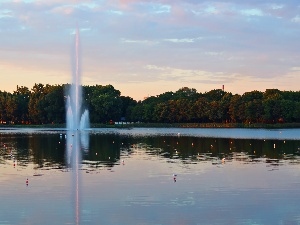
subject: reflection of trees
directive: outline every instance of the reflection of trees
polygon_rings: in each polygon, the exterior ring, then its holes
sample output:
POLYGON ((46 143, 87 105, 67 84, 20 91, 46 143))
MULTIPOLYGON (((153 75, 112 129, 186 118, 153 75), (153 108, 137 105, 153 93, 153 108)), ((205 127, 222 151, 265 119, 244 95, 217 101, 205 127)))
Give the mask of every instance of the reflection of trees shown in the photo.
POLYGON ((28 152, 29 154, 28 147, 28 140, 27 135, 20 135, 13 134, 15 135, 5 134, 1 134, 1 148, 2 154, 5 160, 9 160, 13 158, 13 157, 17 160, 19 165, 27 165, 29 157, 28 152))
POLYGON ((109 166, 113 166, 113 164, 117 162, 120 157, 120 145, 124 145, 124 141, 118 136, 112 135, 92 135, 90 140, 90 148, 87 154, 84 155, 83 158, 92 161, 98 161, 109 166))
POLYGON ((33 135, 28 137, 28 142, 29 160, 27 161, 30 161, 37 165, 37 168, 48 167, 53 167, 58 166, 59 168, 65 165, 65 146, 66 142, 64 138, 60 138, 59 134, 35 134, 33 135))
MULTIPOLYGON (((300 158, 300 153, 298 149, 300 145, 300 141, 294 140, 282 141, 284 140, 264 140, 242 139, 214 138, 205 138, 180 136, 149 136, 139 137, 111 134, 90 134, 90 147, 88 151, 83 151, 83 166, 92 169, 97 169, 105 167, 111 168, 120 164, 124 158, 133 157, 137 154, 146 158, 144 159, 155 157, 155 159, 164 159, 168 161, 176 160, 176 162, 189 163, 197 163, 208 162, 225 158, 229 160, 245 162, 264 162, 269 163, 268 159, 297 163, 300 158)), ((37 168, 65 168, 65 148, 66 140, 57 133, 42 133, 40 134, 15 134, 1 135, 1 143, 7 143, 8 149, 5 150, 3 158, 8 159, 11 150, 21 166, 25 166, 33 162, 37 168)))
POLYGON ((196 159, 200 158, 205 161, 209 161, 216 158, 222 159, 223 157, 240 161, 251 161, 262 158, 279 159, 283 159, 286 154, 298 154, 299 141, 268 140, 239 139, 213 138, 183 137, 164 137, 148 137, 132 139, 137 143, 143 143, 143 147, 146 154, 156 154, 163 158, 177 158, 184 160, 190 159, 191 162, 196 159), (198 157, 199 155, 204 157, 198 157))

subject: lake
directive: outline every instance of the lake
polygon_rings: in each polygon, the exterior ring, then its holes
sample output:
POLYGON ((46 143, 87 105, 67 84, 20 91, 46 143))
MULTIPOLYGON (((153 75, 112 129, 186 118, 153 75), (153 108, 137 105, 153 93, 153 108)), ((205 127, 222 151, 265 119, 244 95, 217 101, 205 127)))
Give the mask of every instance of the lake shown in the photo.
POLYGON ((145 225, 246 224, 300 224, 300 129, 262 129, 208 128, 170 128, 92 129, 81 136, 85 145, 81 147, 81 159, 78 171, 68 165, 67 148, 67 131, 63 129, 7 129, 1 128, 0 133, 0 225, 25 224, 91 224, 114 225, 145 225))

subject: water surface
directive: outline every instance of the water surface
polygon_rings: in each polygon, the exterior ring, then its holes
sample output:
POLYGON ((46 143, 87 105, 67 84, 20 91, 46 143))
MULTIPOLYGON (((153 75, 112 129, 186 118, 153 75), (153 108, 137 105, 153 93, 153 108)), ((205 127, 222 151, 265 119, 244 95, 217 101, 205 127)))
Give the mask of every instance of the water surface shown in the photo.
POLYGON ((82 162, 80 166, 80 182, 78 190, 74 189, 72 179, 72 171, 67 164, 65 151, 66 147, 65 130, 19 129, 4 129, 0 133, 0 224, 122 224, 126 225, 139 224, 263 224, 300 224, 300 192, 300 143, 298 129, 267 130, 243 129, 157 129, 135 128, 133 129, 91 129, 89 137, 89 149, 82 149, 82 162), (77 193, 80 201, 74 201, 77 193), (28 186, 25 184, 28 177, 28 186))

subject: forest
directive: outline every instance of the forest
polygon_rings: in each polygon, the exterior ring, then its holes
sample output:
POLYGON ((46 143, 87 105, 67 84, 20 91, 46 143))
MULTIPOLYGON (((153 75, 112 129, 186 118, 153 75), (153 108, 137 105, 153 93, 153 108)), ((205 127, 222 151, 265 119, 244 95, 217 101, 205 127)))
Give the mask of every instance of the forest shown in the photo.
MULTIPOLYGON (((90 122, 97 124, 101 123, 106 124, 113 121, 135 122, 148 123, 257 123, 270 124, 281 123, 300 123, 300 91, 281 91, 277 89, 267 89, 263 92, 254 90, 241 95, 228 92, 218 89, 203 93, 199 93, 193 88, 184 87, 175 92, 170 91, 155 96, 151 96, 141 101, 137 101, 128 96, 121 96, 121 92, 117 90, 111 85, 96 85, 92 86, 82 86, 83 94, 83 109, 89 109, 90 122)), ((64 124, 66 120, 66 93, 71 84, 55 85, 37 83, 31 89, 23 86, 17 86, 16 90, 12 93, 4 91, 0 91, 0 124, 64 124)))

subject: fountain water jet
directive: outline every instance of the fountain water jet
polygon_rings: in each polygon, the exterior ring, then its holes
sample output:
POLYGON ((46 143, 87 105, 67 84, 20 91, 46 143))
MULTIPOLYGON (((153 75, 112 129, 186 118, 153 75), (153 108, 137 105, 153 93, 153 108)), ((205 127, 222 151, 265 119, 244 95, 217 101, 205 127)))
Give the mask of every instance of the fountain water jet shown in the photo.
POLYGON ((83 112, 82 105, 82 94, 81 79, 80 68, 79 45, 79 31, 77 27, 75 35, 75 52, 73 60, 72 70, 72 82, 70 87, 68 93, 66 104, 66 111, 67 133, 67 143, 68 163, 72 168, 77 165, 72 159, 76 152, 80 153, 80 147, 82 146, 84 149, 88 149, 88 143, 89 143, 87 130, 89 127, 89 111, 85 109, 83 112), (74 140, 81 140, 79 144, 74 143, 74 140), (78 137, 75 136, 78 135, 78 137))
POLYGON ((75 211, 75 223, 78 224, 80 223, 79 197, 79 189, 80 180, 79 167, 81 160, 81 147, 86 150, 89 148, 89 134, 87 130, 89 127, 89 113, 86 109, 82 114, 82 89, 81 84, 79 48, 79 31, 77 27, 75 38, 75 51, 72 68, 72 83, 69 89, 66 104, 66 111, 67 133, 66 137, 67 139, 66 152, 67 150, 67 164, 72 170, 72 183, 74 199, 75 211))

